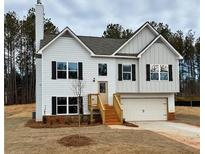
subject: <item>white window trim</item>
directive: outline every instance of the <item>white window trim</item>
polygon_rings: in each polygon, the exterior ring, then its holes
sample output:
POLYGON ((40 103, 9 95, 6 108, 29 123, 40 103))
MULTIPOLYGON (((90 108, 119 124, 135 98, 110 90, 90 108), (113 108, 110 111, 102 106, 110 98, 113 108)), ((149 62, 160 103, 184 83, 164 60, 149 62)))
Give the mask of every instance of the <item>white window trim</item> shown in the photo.
MULTIPOLYGON (((68 114, 71 115, 78 115, 79 113, 79 104, 78 103, 75 105, 69 105, 69 101, 68 103, 68 114), (69 106, 77 106, 77 113, 69 113, 69 106)), ((76 96, 69 96, 71 97, 75 97, 78 98, 76 96)), ((69 97, 66 98, 69 100, 69 97)))
POLYGON ((122 81, 132 81, 132 64, 122 64, 122 76, 122 81), (125 73, 130 73, 130 80, 124 80, 123 75, 125 73), (124 73, 124 67, 123 66, 125 66, 126 65, 131 67, 131 71, 130 72, 126 72, 126 70, 124 73))
POLYGON ((69 78, 69 71, 73 72, 77 72, 77 77, 76 80, 77 78, 78 80, 79 76, 78 70, 79 72, 78 67, 78 62, 67 62, 67 79, 74 80, 76 79, 71 78, 69 78), (76 63, 77 65, 77 70, 69 70, 69 63, 76 63))
POLYGON ((104 77, 108 76, 108 67, 107 63, 98 63, 98 68, 97 73, 98 71, 98 76, 104 77), (102 64, 102 65, 106 64, 106 68, 107 70, 106 75, 100 75, 99 72, 99 65, 102 64))
POLYGON ((69 105, 69 97, 75 97, 77 96, 72 96, 66 97, 66 98, 67 104, 65 105, 58 105, 58 98, 61 97, 65 97, 66 96, 60 96, 58 97, 56 97, 56 115, 78 115, 79 113, 79 104, 73 105, 69 105), (67 113, 59 114, 58 111, 58 106, 66 106, 67 110, 67 113), (77 113, 69 113, 69 106, 77 106, 77 113))
POLYGON ((57 61, 56 62, 56 79, 61 79, 59 80, 63 79, 67 79, 68 78, 67 73, 67 69, 68 67, 67 62, 57 61), (58 63, 66 63, 66 70, 62 70, 58 70, 58 63), (66 73, 66 78, 58 78, 58 71, 60 71, 64 72, 65 71, 66 73))
POLYGON ((167 64, 150 64, 150 81, 169 81, 169 65, 167 64), (159 71, 157 72, 151 72, 151 65, 158 65, 159 69, 159 71), (167 65, 168 69, 168 71, 166 72, 160 72, 160 66, 163 65, 167 65), (151 73, 158 73, 159 77, 159 79, 157 80, 152 80, 151 77, 151 73), (161 80, 161 73, 167 73, 167 78, 168 76, 167 80, 161 80))
POLYGON ((63 61, 65 62, 61 61, 56 61, 56 79, 64 80, 65 79, 75 80, 79 78, 79 74, 78 71, 79 73, 78 66, 78 62, 73 62, 63 61), (58 67, 58 63, 66 63, 66 70, 58 70, 57 65, 58 67), (69 64, 70 63, 76 63, 77 65, 77 70, 68 70, 69 64), (69 71, 76 72, 77 72, 77 77, 78 78, 74 79, 69 78, 69 71), (61 72, 66 71, 66 78, 58 78, 58 71, 63 71, 61 72))
POLYGON ((64 96, 58 96, 60 97, 56 97, 56 115, 62 115, 67 115, 68 111, 69 110, 67 110, 66 114, 64 113, 58 113, 58 106, 66 106, 66 110, 67 109, 69 108, 67 108, 68 104, 68 97, 64 97, 66 98, 66 105, 58 105, 58 98, 62 97, 64 96))

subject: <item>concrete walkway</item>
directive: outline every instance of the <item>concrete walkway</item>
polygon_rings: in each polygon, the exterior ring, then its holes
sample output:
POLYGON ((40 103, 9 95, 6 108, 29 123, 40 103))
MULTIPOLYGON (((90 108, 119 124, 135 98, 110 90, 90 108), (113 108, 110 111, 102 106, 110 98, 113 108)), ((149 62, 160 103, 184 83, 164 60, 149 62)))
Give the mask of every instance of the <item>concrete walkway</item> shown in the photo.
POLYGON ((177 123, 165 121, 157 121, 153 122, 131 122, 139 126, 139 129, 143 129, 152 131, 165 136, 172 139, 180 142, 198 149, 200 149, 200 127, 190 125, 182 123, 177 123))

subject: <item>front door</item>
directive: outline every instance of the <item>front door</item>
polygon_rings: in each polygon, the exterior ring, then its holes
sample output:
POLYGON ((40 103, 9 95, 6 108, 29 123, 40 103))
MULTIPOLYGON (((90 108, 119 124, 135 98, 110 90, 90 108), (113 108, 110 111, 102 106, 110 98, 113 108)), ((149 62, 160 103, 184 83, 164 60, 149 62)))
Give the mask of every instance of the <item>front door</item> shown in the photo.
POLYGON ((107 81, 99 81, 98 83, 99 87, 98 85, 99 89, 99 93, 102 101, 102 103, 107 104, 108 102, 108 86, 107 81))

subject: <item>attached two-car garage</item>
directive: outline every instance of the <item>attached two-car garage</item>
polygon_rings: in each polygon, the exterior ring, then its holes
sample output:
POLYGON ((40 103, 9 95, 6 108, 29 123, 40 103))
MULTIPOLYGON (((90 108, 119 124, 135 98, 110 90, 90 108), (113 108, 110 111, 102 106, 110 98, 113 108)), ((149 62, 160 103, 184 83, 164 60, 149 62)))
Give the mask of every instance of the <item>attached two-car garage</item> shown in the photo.
POLYGON ((168 111, 167 104, 167 98, 122 98, 121 100, 123 107, 123 117, 124 117, 126 121, 140 121, 163 120, 167 120, 167 109, 168 111))

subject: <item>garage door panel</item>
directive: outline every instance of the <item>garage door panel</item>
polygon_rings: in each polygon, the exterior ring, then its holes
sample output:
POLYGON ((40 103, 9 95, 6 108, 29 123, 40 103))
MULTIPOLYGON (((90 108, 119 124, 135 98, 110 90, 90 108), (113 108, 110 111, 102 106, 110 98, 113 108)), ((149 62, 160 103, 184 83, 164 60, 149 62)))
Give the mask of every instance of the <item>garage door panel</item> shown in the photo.
POLYGON ((146 99, 142 98, 144 99, 122 99, 123 109, 123 114, 126 121, 139 121, 156 120, 167 120, 167 99, 164 98, 160 99, 146 99))

